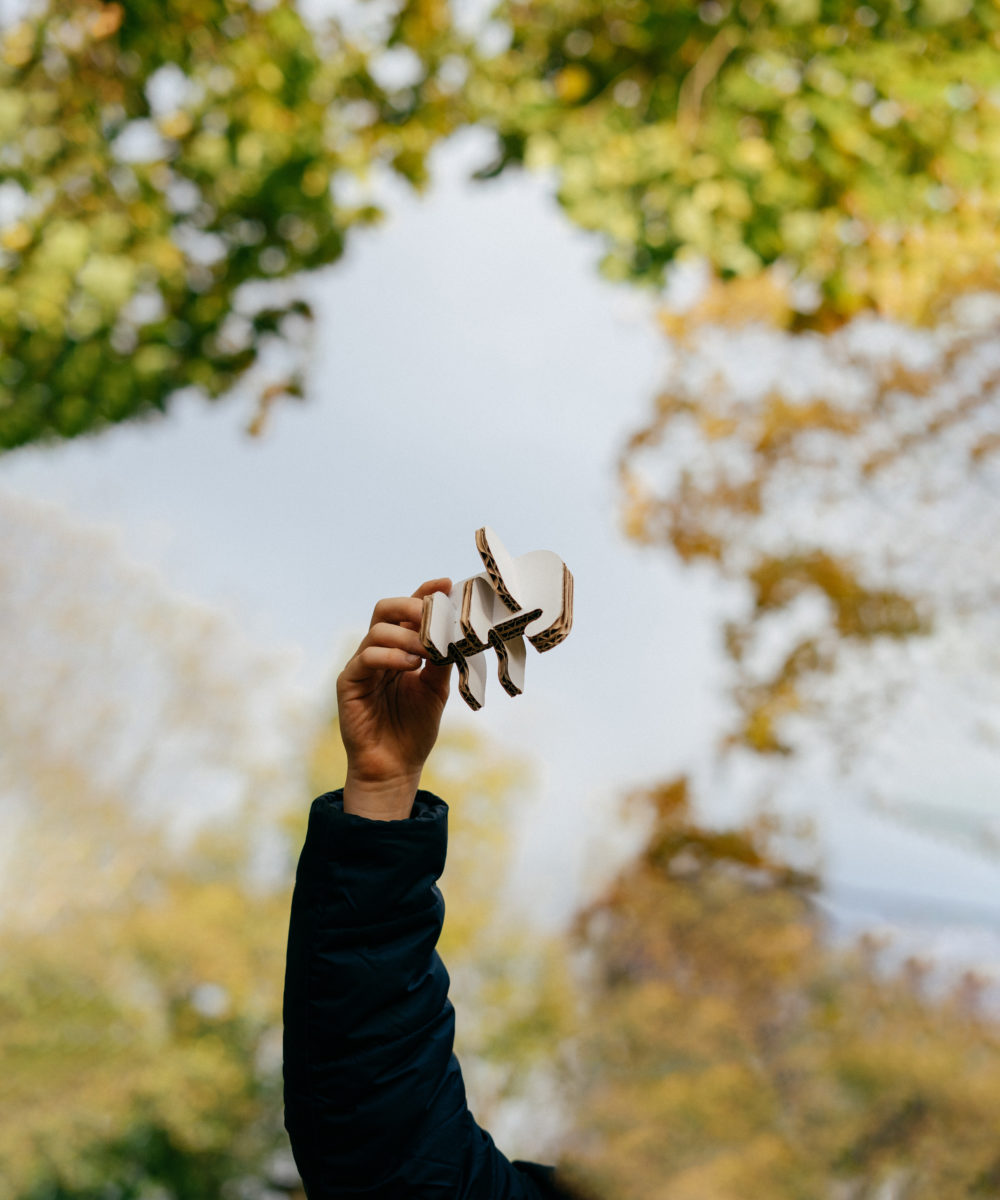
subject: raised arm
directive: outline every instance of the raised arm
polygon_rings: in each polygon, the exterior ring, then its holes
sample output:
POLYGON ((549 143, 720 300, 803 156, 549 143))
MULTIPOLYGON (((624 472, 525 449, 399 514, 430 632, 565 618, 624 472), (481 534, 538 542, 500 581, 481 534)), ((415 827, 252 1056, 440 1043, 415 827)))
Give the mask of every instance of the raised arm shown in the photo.
POLYGON ((467 1107, 461 1072, 453 1053, 454 1013, 448 997, 448 975, 435 949, 445 908, 436 883, 445 865, 448 807, 435 796, 418 790, 423 764, 435 742, 448 691, 448 668, 426 663, 417 632, 424 594, 449 588, 448 579, 427 582, 412 596, 379 602, 369 632, 338 679, 338 706, 349 766, 343 790, 319 797, 313 804, 293 896, 285 986, 285 1123, 309 1200, 534 1200, 554 1193, 547 1168, 509 1162, 476 1124, 467 1107))

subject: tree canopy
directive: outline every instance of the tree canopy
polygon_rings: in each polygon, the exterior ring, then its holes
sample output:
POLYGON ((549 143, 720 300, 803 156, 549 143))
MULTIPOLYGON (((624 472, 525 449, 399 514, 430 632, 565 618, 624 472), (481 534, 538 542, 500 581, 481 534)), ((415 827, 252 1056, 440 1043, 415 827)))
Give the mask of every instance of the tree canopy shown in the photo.
MULTIPOLYGON (((420 122, 411 118, 412 99, 380 89, 367 69, 367 56, 333 26, 316 34, 288 1, 265 7, 238 0, 186 0, 178 4, 53 0, 44 10, 4 32, 0 59, 0 448, 87 432, 166 407, 172 395, 189 386, 212 398, 225 392, 256 363, 267 340, 310 312, 293 287, 262 286, 331 264, 341 255, 348 232, 379 217, 374 205, 339 196, 344 180, 382 165, 419 184, 427 149, 449 120, 445 95, 423 97, 420 122)), ((271 393, 302 394, 295 372, 270 384, 271 393)), ((420 45, 421 23, 414 18, 405 27, 420 45)))
POLYGON ((555 171, 561 204, 574 222, 601 234, 607 246, 604 267, 613 278, 661 282, 665 267, 684 255, 703 257, 722 278, 749 278, 770 268, 787 295, 787 321, 828 327, 867 307, 916 322, 932 318, 942 292, 998 283, 1000 177, 1000 15, 991 0, 875 0, 867 5, 828 0, 704 0, 698 5, 666 0, 509 0, 499 11, 513 32, 509 50, 485 62, 471 85, 473 99, 500 135, 502 151, 494 170, 519 162, 555 171))
MULTIPOLYGON (((162 409, 185 387, 216 398, 248 375, 270 339, 293 335, 310 310, 290 279, 337 261, 352 229, 377 219, 379 209, 345 184, 381 165, 422 187, 431 146, 464 123, 495 129, 499 153, 484 179, 517 164, 554 171, 560 202, 571 219, 605 240, 605 270, 614 278, 659 284, 669 264, 697 255, 721 278, 769 278, 784 323, 828 328, 867 308, 919 322, 933 319, 943 293, 996 284, 1000 249, 1000 18, 991 0, 881 0, 863 5, 802 0, 706 0, 696 7, 669 0, 531 0, 501 4, 491 28, 508 31, 509 47, 493 54, 457 25, 445 0, 410 0, 363 37, 332 23, 308 26, 291 1, 187 0, 178 5, 54 0, 3 34, 0 76, 0 449, 88 432, 162 409), (382 86, 378 67, 388 52, 403 69, 382 86)), ((263 401, 303 391, 295 366, 257 387, 263 401)))

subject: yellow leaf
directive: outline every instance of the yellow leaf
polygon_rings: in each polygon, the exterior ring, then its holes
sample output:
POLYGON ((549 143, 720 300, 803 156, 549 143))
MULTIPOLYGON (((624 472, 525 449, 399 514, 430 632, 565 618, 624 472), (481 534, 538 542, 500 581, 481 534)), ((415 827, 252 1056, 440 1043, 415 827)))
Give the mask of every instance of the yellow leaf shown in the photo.
POLYGON ((580 101, 587 93, 591 86, 591 76, 587 69, 579 64, 570 64, 559 72, 555 79, 555 88, 560 101, 571 104, 580 101))

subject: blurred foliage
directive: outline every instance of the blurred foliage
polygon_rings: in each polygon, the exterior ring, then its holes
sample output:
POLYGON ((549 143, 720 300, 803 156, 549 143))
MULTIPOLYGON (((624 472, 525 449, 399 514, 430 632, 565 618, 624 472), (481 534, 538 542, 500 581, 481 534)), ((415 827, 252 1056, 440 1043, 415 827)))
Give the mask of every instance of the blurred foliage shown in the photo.
POLYGON ((81 527, 52 507, 0 493, 0 760, 0 852, 0 1195, 38 1200, 154 1195, 153 1183, 190 1197, 219 1197, 224 1180, 249 1172, 280 1145, 280 991, 288 897, 258 870, 274 808, 284 807, 289 796, 288 741, 302 719, 281 657, 249 647, 222 615, 169 594, 153 574, 129 564, 109 537, 81 527))
POLYGON ((455 26, 447 0, 407 0, 359 35, 333 22, 307 26, 291 1, 258 5, 245 0, 187 0, 177 5, 51 0, 3 35, 0 56, 0 450, 42 439, 69 437, 164 408, 185 387, 215 398, 244 378, 256 386, 261 408, 249 428, 259 433, 274 398, 303 392, 298 364, 284 365, 273 379, 248 376, 271 341, 295 342, 311 313, 300 287, 279 282, 337 261, 351 229, 376 221, 380 210, 355 182, 383 167, 419 187, 427 183, 427 154, 439 139, 464 124, 494 128, 501 150, 483 178, 520 163, 555 170, 561 203, 574 221, 605 236, 612 277, 658 283, 670 263, 696 255, 722 279, 767 277, 781 322, 830 328, 866 307, 914 321, 933 319, 943 294, 1000 283, 1000 19, 992 0, 884 0, 862 5, 801 0, 705 0, 695 7, 659 0, 508 0, 488 29, 509 33, 510 46, 496 54, 455 26))
POLYGON ((690 254, 706 259, 721 278, 750 278, 773 266, 786 321, 828 328, 866 307, 917 322, 933 316, 941 293, 1000 283, 1000 13, 992 0, 875 0, 861 5, 833 0, 611 0, 508 0, 497 11, 513 33, 508 50, 482 60, 469 88, 474 108, 500 135, 501 153, 487 175, 518 163, 554 171, 561 203, 573 221, 604 236, 608 249, 603 267, 613 278, 660 282, 667 264, 690 254))
MULTIPOLYGON (((4 969, 0 991, 0 1054, 4 1063, 0 1130, 0 1178, 7 1196, 104 1197, 114 1185, 122 1197, 145 1196, 154 1182, 186 1197, 218 1197, 225 1182, 253 1171, 263 1156, 280 1148, 280 989, 288 896, 245 886, 246 834, 242 826, 203 839, 197 847, 170 854, 161 836, 135 826, 121 805, 78 813, 68 792, 62 804, 45 807, 47 826, 72 835, 74 850, 91 863, 112 859, 118 877, 104 904, 72 904, 41 928, 22 929, 8 919, 0 937, 4 969)), ((46 879, 43 869, 40 882, 49 888, 67 888, 66 878, 46 879)))
MULTIPOLYGON (((772 293, 762 280, 710 288, 689 312, 664 316, 675 343, 669 386, 657 398, 651 420, 631 438, 621 458, 626 532, 639 542, 667 547, 684 563, 704 562, 740 585, 744 601, 726 629, 726 649, 735 668, 733 740, 761 753, 786 753, 793 747, 792 722, 828 709, 828 702, 852 670, 859 686, 892 674, 887 648, 936 633, 954 671, 964 670, 967 689, 978 675, 998 677, 995 622, 999 564, 990 549, 998 539, 1000 368, 1000 308, 995 297, 967 295, 943 314, 933 337, 861 320, 831 336, 796 335, 746 325, 766 322, 772 293), (975 662, 967 662, 962 643, 974 650, 975 662), (750 383, 742 364, 756 363, 750 383)), ((852 710, 855 726, 871 719, 854 684, 841 689, 840 708, 852 710)))
MULTIPOLYGON (((370 202, 338 202, 338 185, 381 164, 417 185, 424 181, 427 149, 452 125, 451 95, 427 85, 420 94, 380 89, 367 69, 367 53, 331 25, 313 33, 289 2, 258 6, 242 0, 188 0, 174 4, 52 0, 45 9, 4 32, 0 57, 0 450, 45 438, 73 436, 167 406, 171 395, 188 386, 214 398, 228 389, 256 363, 269 336, 291 333, 310 308, 293 287, 247 288, 325 266, 340 257, 348 231, 380 216, 370 202)), ((400 30, 429 53, 434 44, 435 6, 422 5, 407 13, 400 30)), ((263 410, 277 394, 302 394, 294 368, 262 394, 263 410)))
POLYGON ((784 865, 772 848, 775 828, 762 821, 743 829, 712 831, 697 826, 685 781, 676 781, 640 797, 654 812, 653 832, 643 853, 578 921, 576 940, 585 957, 584 1030, 566 1085, 574 1097, 575 1130, 567 1150, 568 1170, 590 1182, 597 1194, 629 1200, 727 1200, 835 1197, 839 1200, 943 1200, 996 1195, 1000 1169, 992 1118, 1000 1099, 1000 1029, 984 1012, 985 981, 971 972, 935 999, 925 964, 909 959, 897 973, 887 971, 872 939, 849 952, 831 950, 811 896, 814 881, 784 865))

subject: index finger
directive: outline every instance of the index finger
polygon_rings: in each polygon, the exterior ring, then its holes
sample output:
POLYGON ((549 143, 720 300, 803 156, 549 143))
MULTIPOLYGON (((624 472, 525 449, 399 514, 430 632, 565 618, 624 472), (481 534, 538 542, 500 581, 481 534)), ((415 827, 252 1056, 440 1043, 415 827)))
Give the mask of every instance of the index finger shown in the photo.
POLYGON ((396 624, 419 624, 422 612, 422 600, 415 597, 394 597, 379 600, 374 608, 370 624, 370 628, 381 622, 396 624))
POLYGON ((441 577, 436 579, 426 581, 419 586, 413 594, 414 598, 421 599, 426 596, 436 592, 442 592, 446 594, 451 591, 452 581, 449 577, 441 577))

